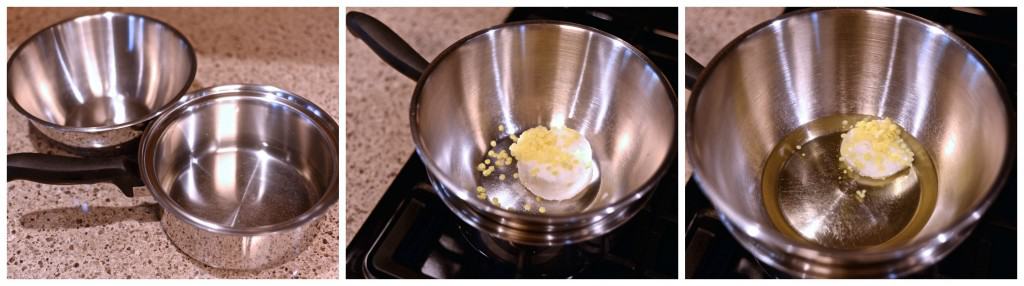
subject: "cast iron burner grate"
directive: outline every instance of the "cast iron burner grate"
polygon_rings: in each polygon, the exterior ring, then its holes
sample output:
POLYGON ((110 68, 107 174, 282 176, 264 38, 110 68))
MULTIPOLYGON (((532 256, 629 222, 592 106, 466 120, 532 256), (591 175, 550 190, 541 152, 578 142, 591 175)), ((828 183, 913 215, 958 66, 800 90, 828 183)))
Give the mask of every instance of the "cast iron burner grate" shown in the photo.
POLYGON ((482 236, 457 218, 432 191, 425 169, 418 156, 413 154, 347 248, 347 278, 528 278, 532 277, 577 278, 676 278, 678 266, 677 177, 677 168, 670 169, 646 206, 629 222, 602 238, 568 246, 543 248, 529 247, 517 248, 510 252, 494 251, 481 251, 489 240, 486 235, 482 236))
MULTIPOLYGON (((346 249, 347 278, 514 278, 518 277, 599 278, 678 278, 678 164, 674 164, 656 188, 650 201, 633 219, 604 237, 565 247, 509 247, 505 242, 491 240, 459 220, 432 191, 426 171, 418 156, 413 153, 346 249)), ((677 10, 672 8, 514 8, 505 22, 542 19, 566 21, 590 26, 612 34, 634 45, 656 64, 676 87, 677 77, 677 10)))
MULTIPOLYGON (((912 278, 1016 278, 1016 162, 999 195, 968 238, 944 259, 932 266, 910 276, 912 278)), ((726 229, 715 210, 695 181, 691 180, 685 187, 686 198, 684 211, 687 222, 685 276, 689 278, 791 278, 790 276, 759 261, 748 251, 740 245, 726 229)), ((1008 88, 1010 105, 1015 104, 1016 76, 1016 18, 1014 9, 981 8, 985 16, 944 8, 898 8, 904 11, 929 19, 946 27, 971 44, 988 60, 1008 88)), ((798 8, 787 8, 787 13, 798 8)))

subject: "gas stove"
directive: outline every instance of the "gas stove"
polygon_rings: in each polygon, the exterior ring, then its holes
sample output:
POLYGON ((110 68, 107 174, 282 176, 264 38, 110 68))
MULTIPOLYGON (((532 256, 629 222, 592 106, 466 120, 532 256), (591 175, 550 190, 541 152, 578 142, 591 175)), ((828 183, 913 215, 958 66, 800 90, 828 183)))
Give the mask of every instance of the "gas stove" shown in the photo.
MULTIPOLYGON (((999 195, 968 238, 954 251, 938 263, 910 276, 912 278, 1016 278, 1016 167, 1015 162, 1009 177, 999 195)), ((693 179, 685 186, 686 251, 685 278, 791 278, 787 274, 759 261, 748 251, 740 245, 724 226, 713 206, 704 195, 699 185, 693 179)), ((989 8, 973 9, 968 12, 945 8, 897 8, 903 11, 920 16, 940 24, 968 42, 989 61, 1010 92, 1008 102, 1015 107, 1016 73, 1016 12, 1014 8, 1005 9, 989 8)), ((786 12, 794 11, 800 8, 787 8, 786 12)))
MULTIPOLYGON (((433 191, 424 165, 416 154, 412 154, 346 249, 347 278, 621 278, 678 278, 678 165, 674 163, 653 191, 653 197, 638 214, 625 224, 603 237, 566 246, 540 247, 513 245, 481 233, 456 217, 433 191)), ((540 19, 566 21, 591 26, 619 37, 635 46, 656 64, 675 86, 677 77, 677 8, 515 8, 505 22, 540 19)))

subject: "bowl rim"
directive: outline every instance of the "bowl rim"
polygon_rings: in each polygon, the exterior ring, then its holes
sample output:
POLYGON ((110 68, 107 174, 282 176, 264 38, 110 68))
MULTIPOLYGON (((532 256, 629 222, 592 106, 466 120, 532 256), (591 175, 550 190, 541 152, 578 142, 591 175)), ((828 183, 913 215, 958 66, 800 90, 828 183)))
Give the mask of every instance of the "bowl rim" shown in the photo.
MULTIPOLYGON (((881 13, 896 17, 903 17, 914 21, 919 24, 939 31, 957 45, 963 48, 971 55, 976 57, 993 80, 1005 110, 1007 125, 1007 152, 1001 163, 1000 170, 988 193, 972 207, 972 211, 966 213, 957 219, 955 223, 943 228, 935 234, 943 234, 951 232, 959 233, 973 226, 998 195, 1005 184, 1011 168, 1011 158, 1016 158, 1014 145, 1015 115, 1007 101, 1007 93, 1004 83, 989 63, 979 52, 958 36, 935 22, 907 12, 886 8, 868 8, 831 7, 827 8, 810 8, 789 12, 763 22, 750 28, 732 40, 717 52, 698 77, 692 89, 685 115, 685 137, 688 142, 692 142, 696 104, 704 87, 706 77, 720 62, 723 58, 753 34, 774 23, 807 14, 836 11, 853 11, 881 13)), ((882 250, 862 249, 853 250, 833 249, 806 243, 797 243, 787 240, 773 228, 758 227, 755 229, 745 229, 751 225, 760 226, 745 216, 741 216, 732 206, 722 203, 722 198, 704 182, 704 172, 700 170, 701 163, 700 156, 690 156, 688 159, 693 167, 693 177, 700 185, 717 210, 726 218, 741 229, 731 228, 761 240, 765 240, 776 246, 785 245, 788 253, 803 257, 810 253, 833 258, 864 262, 865 258, 878 260, 895 259, 914 254, 914 250, 942 244, 947 240, 938 238, 922 239, 896 247, 882 250), (752 232, 762 235, 751 235, 752 232)), ((686 144, 687 153, 698 154, 694 144, 686 144)), ((763 261, 774 261, 758 256, 763 261)), ((939 253, 939 259, 947 253, 939 253)))
POLYGON ((188 57, 189 73, 181 89, 162 106, 135 120, 118 124, 99 126, 76 126, 60 125, 37 117, 23 108, 18 102, 11 87, 7 88, 8 101, 17 111, 34 123, 60 131, 65 131, 89 133, 95 133, 114 130, 139 125, 155 118, 173 106, 175 102, 185 95, 195 78, 198 64, 194 46, 185 35, 168 23, 152 17, 136 13, 124 12, 105 11, 103 12, 69 17, 48 26, 34 33, 21 43, 14 51, 8 60, 7 67, 8 71, 7 80, 9 85, 11 81, 10 68, 26 46, 45 33, 60 26, 83 19, 101 17, 138 17, 150 21, 169 30, 185 44, 188 57))

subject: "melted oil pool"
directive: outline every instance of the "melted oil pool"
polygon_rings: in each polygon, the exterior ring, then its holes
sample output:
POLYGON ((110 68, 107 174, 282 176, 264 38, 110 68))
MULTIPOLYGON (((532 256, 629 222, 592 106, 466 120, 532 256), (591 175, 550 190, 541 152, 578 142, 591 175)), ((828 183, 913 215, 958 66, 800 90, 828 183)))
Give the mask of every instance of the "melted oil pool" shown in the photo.
POLYGON ((880 118, 863 115, 842 115, 822 118, 801 126, 789 134, 775 146, 766 163, 762 177, 762 189, 765 206, 770 219, 781 232, 792 237, 830 248, 847 249, 881 248, 906 242, 917 235, 929 218, 935 206, 937 187, 934 165, 927 153, 915 138, 901 129, 901 136, 915 155, 912 166, 883 180, 861 177, 839 160, 841 136, 860 120, 880 118))

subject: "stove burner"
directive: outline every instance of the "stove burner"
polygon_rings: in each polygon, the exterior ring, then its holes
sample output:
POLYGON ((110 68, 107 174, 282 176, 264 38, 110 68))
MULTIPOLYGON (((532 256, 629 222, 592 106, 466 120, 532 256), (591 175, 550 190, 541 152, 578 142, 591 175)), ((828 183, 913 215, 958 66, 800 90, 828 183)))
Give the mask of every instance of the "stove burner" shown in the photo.
POLYGON ((647 278, 676 278, 678 266, 677 245, 678 240, 677 207, 677 168, 670 169, 659 186, 671 186, 657 189, 651 201, 629 222, 605 236, 592 240, 561 247, 542 247, 515 245, 483 234, 465 224, 454 215, 434 193, 428 182, 425 168, 419 157, 413 154, 346 249, 348 278, 493 278, 497 277, 598 278, 618 277, 647 278))
POLYGON ((526 276, 545 277, 556 277, 563 278, 572 277, 582 272, 589 264, 590 256, 600 253, 600 247, 591 243, 582 243, 560 246, 535 246, 521 245, 499 239, 483 233, 465 224, 460 224, 459 228, 465 239, 479 254, 499 262, 514 265, 526 276))

